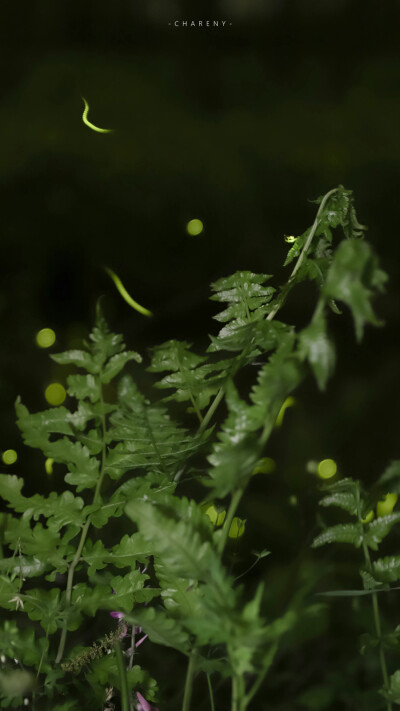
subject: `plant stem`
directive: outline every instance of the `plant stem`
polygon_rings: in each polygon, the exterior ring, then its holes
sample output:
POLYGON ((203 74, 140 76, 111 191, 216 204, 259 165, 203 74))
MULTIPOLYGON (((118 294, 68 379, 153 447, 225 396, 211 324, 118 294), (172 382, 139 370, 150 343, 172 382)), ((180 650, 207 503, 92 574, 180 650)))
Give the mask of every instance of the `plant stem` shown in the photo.
POLYGON ((238 688, 237 677, 233 675, 232 680, 232 698, 231 711, 238 711, 238 688))
POLYGON ((213 415, 221 401, 223 397, 224 393, 224 389, 222 386, 218 391, 214 399, 206 413, 200 426, 198 432, 199 434, 203 432, 209 423, 213 415))
MULTIPOLYGON (((66 610, 70 606, 75 568, 79 562, 82 551, 90 526, 90 520, 89 516, 83 527, 77 550, 68 570, 66 593, 66 610)), ((92 505, 97 503, 100 493, 101 485, 104 477, 105 469, 106 444, 105 440, 106 430, 106 425, 104 411, 104 403, 101 389, 100 391, 100 402, 102 409, 101 421, 102 433, 102 450, 100 474, 97 483, 92 503, 92 505)), ((60 663, 64 653, 65 645, 67 634, 67 621, 65 621, 62 630, 55 663, 60 663)))
POLYGON ((119 642, 114 648, 116 655, 119 676, 121 687, 121 711, 130 711, 131 707, 129 696, 129 690, 127 678, 125 665, 121 648, 119 642))
POLYGON ((246 706, 244 692, 244 680, 242 676, 234 675, 232 679, 232 700, 231 711, 245 711, 246 706))
MULTIPOLYGON (((319 222, 319 217, 329 199, 339 188, 334 188, 325 194, 321 202, 313 224, 310 230, 310 232, 287 283, 290 284, 294 281, 294 278, 301 265, 315 235, 319 222)), ((213 401, 209 407, 199 428, 199 433, 203 432, 221 401, 223 397, 224 391, 222 386, 217 393, 213 401)), ((268 315, 266 320, 270 321, 274 319, 275 316, 282 306, 286 298, 288 292, 285 292, 275 306, 268 315)))
POLYGON ((208 672, 206 675, 207 677, 207 681, 210 698, 210 701, 211 711, 215 711, 214 699, 213 695, 213 691, 211 682, 210 675, 208 672))
POLYGON ((189 660, 187 670, 185 683, 183 703, 182 706, 182 711, 189 711, 190 709, 191 697, 192 693, 193 679, 195 668, 195 660, 196 654, 193 649, 189 656, 189 660))
POLYGON ((232 496, 230 505, 225 519, 220 538, 218 544, 218 553, 222 556, 227 540, 232 522, 238 506, 242 497, 244 492, 245 486, 242 486, 234 492, 232 496))
POLYGON ((135 652, 135 625, 132 625, 131 634, 131 644, 129 660, 128 669, 132 669, 133 664, 133 660, 135 652))
MULTIPOLYGON (((376 634, 379 641, 379 657, 382 675, 384 686, 387 691, 389 690, 389 680, 384 649, 382 644, 381 633, 381 626, 379 608, 378 598, 376 593, 372 593, 372 602, 374 622, 376 634)), ((372 569, 371 561, 367 544, 363 540, 363 548, 366 565, 369 573, 372 569)), ((392 703, 387 700, 387 711, 392 711, 392 703)))
MULTIPOLYGON (((313 224, 310 230, 310 232, 287 283, 290 285, 293 281, 296 274, 299 269, 308 250, 315 235, 315 233, 319 223, 319 217, 322 211, 323 211, 328 200, 338 189, 334 188, 325 194, 321 202, 313 224)), ((267 315, 267 320, 272 320, 283 304, 287 295, 287 291, 276 305, 272 311, 267 315)))

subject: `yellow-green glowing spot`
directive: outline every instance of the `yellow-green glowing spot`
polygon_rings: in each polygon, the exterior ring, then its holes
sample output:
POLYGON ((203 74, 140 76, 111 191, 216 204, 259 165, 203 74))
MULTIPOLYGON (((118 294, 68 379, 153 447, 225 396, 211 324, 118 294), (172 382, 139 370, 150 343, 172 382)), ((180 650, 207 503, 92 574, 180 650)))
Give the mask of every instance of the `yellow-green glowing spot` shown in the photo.
POLYGON ((377 502, 377 517, 385 516, 391 514, 397 502, 398 497, 396 493, 388 493, 383 500, 377 502))
POLYGON ((85 98, 83 96, 82 99, 84 103, 84 110, 82 116, 83 123, 92 130, 96 132, 105 134, 108 133, 112 133, 114 129, 104 129, 96 126, 88 120, 89 105, 85 98))
POLYGON ((337 465, 335 461, 331 459, 325 459, 320 461, 318 465, 318 476, 323 479, 327 479, 331 478, 336 474, 337 470, 337 465))
POLYGON ((240 537, 244 534, 245 530, 246 520, 243 520, 238 517, 234 517, 231 524, 228 535, 232 539, 236 539, 240 537))
POLYGON ((192 236, 196 236, 202 233, 202 232, 204 228, 203 222, 199 219, 192 219, 187 223, 186 227, 187 233, 192 236))
POLYGON ((17 453, 14 449, 9 449, 4 451, 2 455, 2 459, 3 463, 7 465, 11 465, 15 463, 17 461, 18 457, 17 453))
POLYGON ((226 511, 222 508, 216 507, 215 505, 211 505, 204 511, 210 520, 213 525, 217 526, 221 526, 224 522, 226 515, 226 511))
POLYGON ((132 298, 126 289, 117 275, 110 269, 106 267, 105 270, 110 277, 113 281, 118 291, 124 300, 134 309, 143 315, 151 317, 153 313, 146 308, 142 306, 132 298))
POLYGON ((295 242, 297 238, 295 236, 291 235, 287 236, 285 236, 285 241, 288 243, 293 243, 295 242))
POLYGON ((52 475, 53 471, 53 467, 54 459, 52 458, 47 458, 45 461, 45 470, 48 475, 52 475))
POLYGON ((50 328, 44 328, 39 330, 36 336, 36 341, 37 345, 41 348, 49 348, 54 344, 56 339, 56 335, 54 331, 50 328))
POLYGON ((280 427, 282 424, 284 416, 286 409, 294 405, 295 405, 295 399, 291 396, 289 396, 284 402, 280 410, 276 419, 275 424, 276 427, 280 427))
POLYGON ((291 495, 288 500, 290 506, 297 506, 298 502, 298 499, 296 495, 291 495))
POLYGON ((59 383, 52 383, 48 385, 45 391, 45 397, 48 403, 53 406, 57 406, 61 405, 64 401, 66 397, 66 391, 63 385, 59 383))
POLYGON ((260 459, 257 464, 252 473, 252 475, 260 474, 268 474, 274 471, 276 467, 276 463, 272 458, 268 457, 263 457, 265 458, 260 459))
POLYGON ((374 518, 374 512, 372 509, 366 514, 365 518, 362 518, 361 521, 364 524, 370 523, 374 518))

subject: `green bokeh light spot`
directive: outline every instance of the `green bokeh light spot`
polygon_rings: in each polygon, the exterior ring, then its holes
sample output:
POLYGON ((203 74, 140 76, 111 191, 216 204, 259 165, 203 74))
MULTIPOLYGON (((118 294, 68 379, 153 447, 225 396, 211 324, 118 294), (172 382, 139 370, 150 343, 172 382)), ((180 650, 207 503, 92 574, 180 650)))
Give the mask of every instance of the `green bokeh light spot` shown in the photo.
POLYGON ((187 223, 186 228, 188 234, 192 236, 195 236, 200 235, 204 228, 203 222, 199 219, 192 219, 187 223))
POLYGON ((332 477, 336 474, 337 470, 337 465, 335 461, 331 459, 325 459, 320 461, 318 465, 318 476, 324 479, 328 479, 332 477))
POLYGON ((53 467, 54 459, 52 458, 47 458, 45 461, 45 470, 48 475, 51 475, 53 472, 53 467))
POLYGON ((50 405, 57 406, 61 405, 64 401, 66 396, 66 391, 64 387, 59 383, 53 383, 46 387, 45 393, 45 397, 47 401, 50 405))
POLYGON ((18 457, 18 456, 16 451, 12 449, 7 449, 9 450, 4 451, 2 455, 2 459, 3 463, 7 465, 11 465, 15 463, 17 461, 18 457))
POLYGON ((50 328, 43 328, 37 333, 36 337, 36 341, 37 345, 41 348, 46 348, 50 347, 54 344, 56 339, 56 335, 54 331, 50 328))

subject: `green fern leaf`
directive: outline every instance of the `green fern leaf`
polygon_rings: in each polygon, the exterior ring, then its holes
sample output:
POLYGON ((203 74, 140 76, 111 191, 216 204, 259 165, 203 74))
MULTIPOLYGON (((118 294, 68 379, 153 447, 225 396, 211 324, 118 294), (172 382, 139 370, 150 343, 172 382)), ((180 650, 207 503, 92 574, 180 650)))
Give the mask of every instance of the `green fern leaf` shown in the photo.
POLYGON ((366 533, 365 534, 365 541, 370 548, 377 551, 379 543, 387 536, 394 525, 400 521, 400 512, 396 512, 376 519, 369 524, 368 524, 366 533))
POLYGON ((313 371, 320 390, 324 390, 326 386, 327 381, 334 371, 335 363, 335 352, 334 347, 327 334, 326 325, 326 320, 322 311, 313 319, 309 326, 301 331, 299 335, 299 350, 301 358, 307 359, 313 371))
POLYGON ((354 320, 357 339, 361 340, 365 323, 369 323, 380 326, 380 322, 375 315, 371 303, 371 297, 377 291, 382 291, 387 277, 385 273, 378 268, 377 260, 368 244, 357 239, 350 239, 340 243, 335 252, 332 264, 329 270, 323 293, 327 298, 342 301, 350 307, 354 320))
POLYGON ((190 647, 189 642, 189 635, 176 620, 168 616, 164 610, 157 608, 148 608, 146 609, 136 609, 131 613, 126 615, 125 619, 132 624, 142 627, 145 632, 153 643, 173 648, 185 654, 189 652, 190 647))
POLYGON ((110 417, 111 426, 108 438, 119 443, 108 450, 105 468, 107 473, 114 479, 119 479, 126 470, 147 469, 173 477, 182 461, 188 461, 189 457, 197 452, 202 445, 207 434, 201 435, 190 435, 187 430, 175 424, 169 416, 165 407, 161 404, 150 405, 144 396, 140 393, 130 377, 126 376, 119 382, 119 401, 121 406, 117 412, 110 417))
POLYGON ((379 581, 388 583, 400 580, 400 556, 388 556, 386 557, 377 559, 373 563, 373 571, 374 575, 379 581))
POLYGON ((363 539, 363 527, 361 523, 350 524, 340 524, 326 529, 313 540, 312 547, 315 548, 323 545, 337 542, 340 543, 349 543, 353 545, 357 548, 361 546, 363 539))

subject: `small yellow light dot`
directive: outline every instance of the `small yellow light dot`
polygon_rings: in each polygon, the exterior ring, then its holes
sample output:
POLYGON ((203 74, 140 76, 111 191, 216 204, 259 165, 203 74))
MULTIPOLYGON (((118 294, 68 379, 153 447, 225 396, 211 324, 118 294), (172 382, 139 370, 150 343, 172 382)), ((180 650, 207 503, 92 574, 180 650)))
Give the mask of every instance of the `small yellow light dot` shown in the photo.
POLYGON ((296 241, 296 237, 292 235, 288 236, 285 236, 285 241, 288 243, 294 243, 296 241))
POLYGON ((36 337, 36 341, 37 345, 41 348, 46 348, 51 347, 54 343, 56 339, 56 335, 54 331, 50 328, 43 328, 37 333, 36 337))
POLYGON ((64 387, 59 383, 53 383, 46 387, 45 393, 45 397, 47 401, 50 405, 57 406, 61 405, 64 401, 66 396, 66 391, 64 387))
POLYGON ((11 465, 15 463, 17 461, 18 457, 18 456, 16 451, 12 449, 7 449, 9 450, 4 451, 2 455, 2 459, 3 463, 7 465, 11 465))
POLYGON ((192 219, 187 223, 186 228, 188 234, 192 236, 196 236, 202 233, 202 232, 204 228, 203 222, 199 219, 192 219))
POLYGON ((47 458, 45 461, 45 470, 48 475, 51 475, 53 472, 53 467, 54 459, 52 458, 47 458))
POLYGON ((243 520, 238 517, 234 517, 231 524, 228 534, 229 538, 235 539, 240 537, 245 533, 245 528, 246 520, 243 520))
POLYGON ((288 500, 289 504, 289 505, 293 506, 297 506, 298 502, 298 499, 296 495, 291 495, 288 500))
POLYGON ((398 497, 396 493, 388 493, 385 498, 377 503, 377 516, 379 517, 391 514, 397 501, 398 497))
POLYGON ((320 461, 318 465, 318 474, 320 478, 324 479, 328 479, 332 477, 336 474, 337 470, 337 465, 335 461, 331 459, 325 459, 320 461))
POLYGON ((374 511, 372 510, 370 510, 365 517, 366 518, 361 519, 361 522, 365 524, 368 523, 369 523, 373 520, 374 516, 374 511))
POLYGON ((268 457, 263 457, 265 458, 260 459, 257 464, 252 473, 252 475, 260 474, 266 474, 270 473, 274 471, 276 467, 276 463, 272 458, 268 457))

